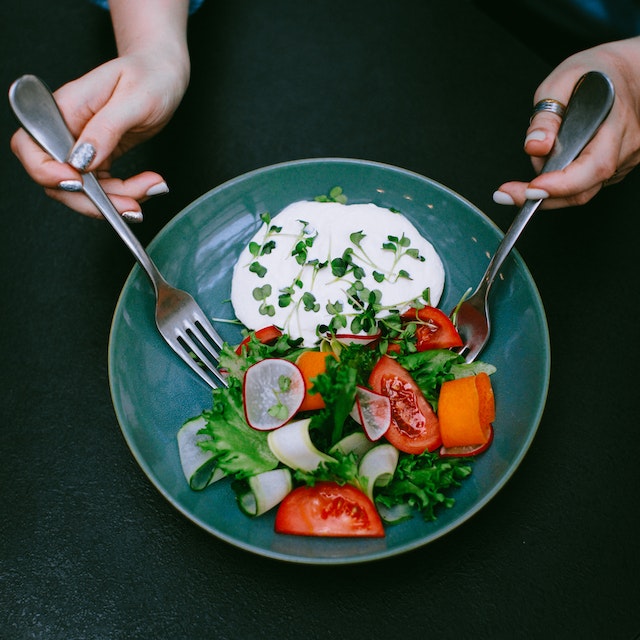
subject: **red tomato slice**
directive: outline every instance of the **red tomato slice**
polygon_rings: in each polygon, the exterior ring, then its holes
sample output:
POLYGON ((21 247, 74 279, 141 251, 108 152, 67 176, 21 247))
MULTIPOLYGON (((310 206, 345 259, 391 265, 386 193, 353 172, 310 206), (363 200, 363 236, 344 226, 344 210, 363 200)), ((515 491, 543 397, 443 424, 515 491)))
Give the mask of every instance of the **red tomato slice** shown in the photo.
POLYGON ((422 351, 430 349, 449 348, 462 346, 463 342, 452 321, 445 313, 434 307, 427 306, 420 309, 411 309, 402 315, 402 319, 406 321, 417 321, 416 334, 416 346, 418 351, 422 351))
MULTIPOLYGON (((257 330, 254 332, 257 339, 264 344, 268 344, 276 340, 282 336, 282 332, 275 325, 270 325, 257 330)), ((250 342, 250 336, 247 336, 235 349, 236 354, 240 355, 242 353, 242 349, 250 342)))
POLYGON ((388 356, 382 356, 371 373, 368 384, 378 393, 388 396, 391 402, 392 423, 384 437, 399 450, 411 454, 420 454, 426 450, 433 451, 442 445, 438 418, 432 408, 407 370, 394 359, 388 356))
POLYGON ((333 482, 319 482, 312 486, 305 486, 295 489, 284 498, 277 511, 275 522, 275 532, 287 534, 332 537, 384 537, 384 529, 381 520, 373 503, 363 492, 351 485, 339 485, 333 482))

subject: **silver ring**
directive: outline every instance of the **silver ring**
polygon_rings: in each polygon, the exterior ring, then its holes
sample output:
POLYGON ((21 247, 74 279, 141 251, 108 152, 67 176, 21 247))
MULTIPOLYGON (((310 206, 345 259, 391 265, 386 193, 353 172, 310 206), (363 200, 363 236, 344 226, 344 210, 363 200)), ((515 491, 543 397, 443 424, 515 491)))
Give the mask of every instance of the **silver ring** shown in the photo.
POLYGON ((561 118, 564 116, 566 110, 566 106, 559 101, 551 98, 547 98, 539 101, 535 104, 532 115, 531 114, 530 123, 533 118, 538 112, 545 111, 553 113, 557 115, 561 118))

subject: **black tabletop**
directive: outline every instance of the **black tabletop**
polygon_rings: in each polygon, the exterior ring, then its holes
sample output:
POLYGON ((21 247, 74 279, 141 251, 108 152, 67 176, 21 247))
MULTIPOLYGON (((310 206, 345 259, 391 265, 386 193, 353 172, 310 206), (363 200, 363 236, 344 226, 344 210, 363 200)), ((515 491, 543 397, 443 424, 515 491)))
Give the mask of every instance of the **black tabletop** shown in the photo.
MULTIPOLYGON (((0 385, 2 389, 0 436, 0 637, 5 638, 446 638, 635 638, 640 632, 640 574, 638 494, 640 490, 636 296, 639 180, 634 173, 584 207, 538 214, 517 245, 537 284, 546 309, 551 339, 552 371, 547 407, 530 450, 512 478, 485 508, 446 536, 406 554, 369 563, 330 567, 299 565, 260 557, 221 541, 182 516, 160 495, 135 462, 119 429, 109 394, 107 346, 113 309, 134 260, 107 224, 77 215, 43 196, 10 153, 8 145, 15 123, 6 102, 2 109, 0 385)), ((145 204, 145 222, 134 230, 146 245, 177 212, 206 191, 249 170, 283 161, 315 157, 359 158, 393 164, 433 178, 462 194, 505 230, 515 211, 492 203, 491 193, 503 180, 533 176, 521 147, 535 88, 552 67, 548 51, 536 51, 469 2, 335 0, 208 2, 189 21, 194 75, 184 102, 165 131, 121 160, 116 170, 123 175, 149 168, 164 174, 172 192, 145 204)), ((83 0, 38 1, 0 4, 2 87, 24 73, 35 73, 55 88, 114 55, 108 14, 83 0)))

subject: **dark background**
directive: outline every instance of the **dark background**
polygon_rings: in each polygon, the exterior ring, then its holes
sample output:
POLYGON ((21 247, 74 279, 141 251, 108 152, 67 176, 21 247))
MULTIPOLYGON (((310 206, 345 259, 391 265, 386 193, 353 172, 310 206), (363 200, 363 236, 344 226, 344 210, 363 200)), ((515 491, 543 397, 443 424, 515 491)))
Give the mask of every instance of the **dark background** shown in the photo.
MULTIPOLYGON (((582 208, 538 214, 517 245, 536 281, 547 311, 552 347, 552 378, 546 410, 530 451, 506 487, 475 517, 440 540, 398 557, 361 565, 334 567, 297 566, 251 555, 209 535, 175 511, 143 475, 126 446, 112 409, 107 372, 107 346, 112 312, 134 260, 107 225, 75 214, 43 196, 9 151, 9 138, 16 126, 6 102, 1 106, 0 283, 0 638, 387 638, 636 638, 640 632, 639 422, 637 411, 637 290, 638 177, 635 173, 582 208)), ((523 21, 470 2, 289 0, 226 2, 208 1, 189 23, 193 68, 191 88, 166 131, 122 159, 117 169, 123 176, 149 167, 164 175, 172 192, 145 204, 145 222, 134 229, 146 245, 180 209, 221 182, 261 166, 307 157, 342 156, 386 162, 429 176, 462 194, 506 229, 515 211, 493 204, 490 193, 505 180, 531 178, 530 164, 521 149, 535 88, 567 50, 583 44, 541 22, 523 21)), ((81 0, 1 2, 0 81, 5 90, 22 73, 36 73, 54 89, 114 55, 108 14, 81 0)))

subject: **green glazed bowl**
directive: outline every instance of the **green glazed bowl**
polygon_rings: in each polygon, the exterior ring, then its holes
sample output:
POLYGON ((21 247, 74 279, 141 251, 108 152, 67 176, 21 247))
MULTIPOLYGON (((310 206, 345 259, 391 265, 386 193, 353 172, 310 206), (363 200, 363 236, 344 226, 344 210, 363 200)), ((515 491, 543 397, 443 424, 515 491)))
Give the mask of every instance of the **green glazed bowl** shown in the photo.
MULTIPOLYGON (((175 435, 183 422, 211 405, 211 392, 166 345, 154 326, 154 295, 145 274, 136 264, 126 282, 115 310, 109 345, 109 373, 112 399, 122 432, 138 464, 163 496, 190 520, 224 541, 253 553, 285 561, 314 564, 343 564, 369 561, 396 555, 429 543, 461 525, 490 501, 516 470, 532 442, 544 409, 550 375, 550 346, 544 310, 533 279, 516 251, 504 263, 502 277, 494 285, 491 297, 493 335, 481 358, 497 367, 493 380, 497 409, 493 446, 475 460, 471 477, 450 494, 456 501, 451 509, 442 509, 436 522, 425 522, 419 517, 388 528, 384 539, 333 539, 281 535, 274 532, 274 511, 252 521, 238 509, 229 481, 225 479, 200 492, 191 491, 182 472, 175 435)), ((401 211, 434 246, 445 264, 446 284, 440 307, 448 313, 470 286, 475 288, 503 234, 487 217, 465 199, 437 182, 403 169, 369 161, 333 158, 293 161, 255 170, 213 189, 188 206, 163 229, 149 246, 149 253, 169 282, 192 293, 211 318, 234 318, 229 300, 232 268, 239 253, 261 224, 260 213, 276 214, 288 204, 327 193, 339 185, 352 203, 369 202, 401 211)), ((214 325, 225 340, 235 345, 242 338, 238 326, 216 321, 214 325)))

